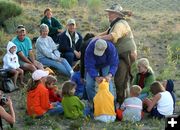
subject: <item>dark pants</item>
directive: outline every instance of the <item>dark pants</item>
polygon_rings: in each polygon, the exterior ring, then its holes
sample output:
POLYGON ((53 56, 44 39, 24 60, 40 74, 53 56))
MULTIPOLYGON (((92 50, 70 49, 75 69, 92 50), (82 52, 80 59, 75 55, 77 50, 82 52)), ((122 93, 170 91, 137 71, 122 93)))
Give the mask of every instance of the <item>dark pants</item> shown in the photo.
POLYGON ((159 113, 156 107, 152 109, 151 112, 151 116, 159 118, 165 118, 165 116, 159 113))
POLYGON ((118 103, 122 104, 125 98, 125 91, 128 85, 128 83, 130 80, 131 68, 130 68, 132 64, 134 61, 130 58, 130 54, 131 52, 129 51, 127 52, 125 52, 119 55, 119 63, 118 68, 115 75, 114 80, 116 88, 117 102, 120 102, 118 103))
POLYGON ((62 57, 66 59, 72 68, 74 59, 75 56, 73 52, 66 52, 62 54, 62 57))

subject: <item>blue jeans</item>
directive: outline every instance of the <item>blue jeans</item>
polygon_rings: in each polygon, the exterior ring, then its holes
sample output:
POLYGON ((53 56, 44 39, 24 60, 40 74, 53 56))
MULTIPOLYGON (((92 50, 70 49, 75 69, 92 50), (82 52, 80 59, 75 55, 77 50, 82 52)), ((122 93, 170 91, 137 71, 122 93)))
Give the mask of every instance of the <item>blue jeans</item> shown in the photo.
POLYGON ((67 60, 71 67, 72 66, 73 66, 74 57, 75 57, 74 53, 72 52, 66 52, 61 55, 67 60))
POLYGON ((64 111, 63 112, 63 108, 61 104, 61 103, 58 102, 54 107, 54 108, 51 109, 47 111, 47 114, 52 115, 62 114, 64 111))
POLYGON ((46 65, 50 67, 52 67, 56 69, 58 69, 56 70, 60 73, 62 73, 67 76, 70 77, 73 72, 72 68, 69 64, 66 59, 63 59, 63 60, 59 62, 60 61, 56 61, 45 57, 44 58, 40 58, 39 61, 40 62, 44 65, 46 65))
MULTIPOLYGON (((88 72, 86 74, 86 91, 88 99, 90 102, 93 102, 93 99, 96 93, 95 88, 95 79, 94 79, 90 76, 88 72)), ((102 76, 107 76, 109 72, 110 66, 105 66, 107 67, 102 68, 102 76)), ((115 93, 114 92, 112 80, 111 80, 109 84, 109 89, 112 94, 114 97, 115 100, 115 93)))

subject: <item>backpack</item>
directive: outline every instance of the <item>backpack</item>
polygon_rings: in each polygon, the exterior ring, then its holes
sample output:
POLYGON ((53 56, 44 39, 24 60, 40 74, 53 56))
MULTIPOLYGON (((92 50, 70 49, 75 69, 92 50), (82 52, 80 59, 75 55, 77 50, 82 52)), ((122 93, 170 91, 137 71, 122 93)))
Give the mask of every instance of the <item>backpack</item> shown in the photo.
POLYGON ((0 82, 1 80, 0 86, 0 90, 4 91, 5 92, 11 92, 17 90, 17 88, 14 84, 11 78, 9 77, 8 70, 4 69, 0 69, 0 82))

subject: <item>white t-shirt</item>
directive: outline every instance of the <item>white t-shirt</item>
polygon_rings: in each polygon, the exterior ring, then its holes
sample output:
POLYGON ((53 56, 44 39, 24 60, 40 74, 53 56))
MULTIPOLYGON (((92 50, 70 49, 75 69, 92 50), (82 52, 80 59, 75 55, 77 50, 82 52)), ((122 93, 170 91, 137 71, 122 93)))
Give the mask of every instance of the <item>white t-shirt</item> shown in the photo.
POLYGON ((171 94, 167 91, 163 92, 160 93, 161 97, 157 103, 157 109, 160 114, 167 116, 168 115, 172 115, 173 113, 173 104, 174 106, 173 100, 171 94))

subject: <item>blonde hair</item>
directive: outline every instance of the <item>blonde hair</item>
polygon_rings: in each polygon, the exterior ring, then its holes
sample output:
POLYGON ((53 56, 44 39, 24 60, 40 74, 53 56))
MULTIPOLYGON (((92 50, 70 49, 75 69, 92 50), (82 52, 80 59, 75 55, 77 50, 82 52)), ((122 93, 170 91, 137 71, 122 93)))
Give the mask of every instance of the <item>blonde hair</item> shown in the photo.
POLYGON ((138 95, 139 97, 139 93, 140 94, 142 90, 140 86, 136 85, 133 85, 130 89, 130 91, 133 95, 137 97, 138 95))
POLYGON ((72 81, 68 80, 70 81, 66 81, 63 83, 62 92, 62 96, 73 96, 74 94, 73 92, 72 94, 72 89, 76 88, 76 83, 72 81))
POLYGON ((164 92, 165 90, 165 89, 162 84, 158 81, 156 81, 152 83, 150 87, 150 90, 154 96, 155 95, 158 94, 160 92, 164 92))
POLYGON ((137 64, 146 68, 149 70, 153 73, 153 71, 149 63, 149 60, 146 58, 142 58, 138 60, 137 63, 137 64))

